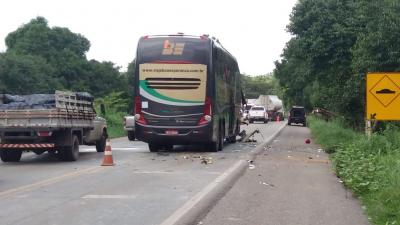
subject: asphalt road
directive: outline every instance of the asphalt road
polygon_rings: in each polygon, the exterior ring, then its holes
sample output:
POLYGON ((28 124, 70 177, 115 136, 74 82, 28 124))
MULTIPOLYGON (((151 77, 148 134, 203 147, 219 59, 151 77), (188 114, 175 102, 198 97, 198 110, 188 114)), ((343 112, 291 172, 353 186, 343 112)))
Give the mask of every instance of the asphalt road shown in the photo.
POLYGON ((308 225, 368 225, 367 217, 364 213, 360 204, 343 186, 341 182, 334 174, 327 154, 311 139, 311 144, 306 144, 305 140, 311 138, 310 131, 307 127, 293 126, 287 126, 272 142, 263 149, 243 176, 237 181, 233 187, 210 211, 198 224, 207 225, 308 225))
POLYGON ((261 134, 255 134, 258 142, 227 144, 222 152, 212 153, 202 151, 202 146, 177 146, 171 153, 150 153, 146 144, 138 141, 130 142, 126 137, 112 140, 113 159, 116 165, 112 167, 100 167, 104 154, 96 152, 94 147, 81 146, 80 160, 73 162, 60 162, 55 157, 48 154, 38 155, 31 153, 24 153, 20 163, 0 163, 0 223, 6 225, 10 224, 21 225, 27 224, 34 225, 50 224, 55 225, 78 224, 142 224, 151 225, 161 224, 166 225, 174 223, 200 208, 199 205, 206 207, 229 189, 229 185, 222 186, 226 182, 234 180, 234 174, 239 177, 238 169, 248 166, 246 160, 255 152, 254 148, 274 134, 286 124, 284 122, 264 124, 253 124, 242 127, 249 130, 260 129, 261 134), (220 192, 215 194, 215 189, 220 192))

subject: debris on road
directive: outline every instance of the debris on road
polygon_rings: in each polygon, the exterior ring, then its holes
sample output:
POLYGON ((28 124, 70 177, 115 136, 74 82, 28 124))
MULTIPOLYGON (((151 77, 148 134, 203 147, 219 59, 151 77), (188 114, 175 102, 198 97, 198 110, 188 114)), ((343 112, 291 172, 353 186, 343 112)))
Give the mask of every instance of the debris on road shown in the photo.
POLYGON ((257 129, 255 129, 255 130, 251 132, 247 135, 246 134, 244 138, 243 135, 240 141, 243 142, 256 142, 255 138, 254 140, 254 136, 256 133, 260 133, 261 132, 257 129), (253 137, 253 139, 249 139, 252 137, 253 137))
POLYGON ((271 146, 266 145, 265 147, 264 145, 264 151, 273 150, 271 146))
POLYGON ((249 168, 250 170, 255 169, 255 165, 252 163, 254 163, 253 160, 248 160, 249 166, 249 168))
POLYGON ((260 184, 267 186, 275 187, 275 185, 264 182, 260 181, 260 184))
MULTIPOLYGON (((185 155, 181 157, 186 160, 191 160, 193 162, 195 159, 199 159, 202 165, 203 164, 212 164, 213 162, 213 158, 208 156, 196 155, 185 155)), ((223 157, 219 158, 222 159, 226 159, 223 157)))
POLYGON ((246 130, 242 130, 238 135, 241 137, 240 142, 246 135, 246 130))
POLYGON ((212 164, 213 163, 212 158, 213 157, 204 157, 204 156, 199 159, 201 159, 201 163, 207 165, 208 164, 212 164))
POLYGON ((165 152, 157 152, 158 155, 163 156, 169 156, 169 153, 165 152))
POLYGON ((310 144, 311 143, 310 139, 307 138, 305 141, 306 144, 310 144))

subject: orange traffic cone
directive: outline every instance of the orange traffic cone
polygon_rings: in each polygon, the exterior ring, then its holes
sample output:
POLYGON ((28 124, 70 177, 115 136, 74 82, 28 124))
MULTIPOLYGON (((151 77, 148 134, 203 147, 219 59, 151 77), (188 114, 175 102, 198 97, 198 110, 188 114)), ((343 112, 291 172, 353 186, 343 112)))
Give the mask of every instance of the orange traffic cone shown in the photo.
POLYGON ((106 147, 104 153, 103 164, 102 162, 101 166, 114 166, 115 164, 114 165, 113 160, 111 146, 110 141, 108 138, 106 142, 106 147))

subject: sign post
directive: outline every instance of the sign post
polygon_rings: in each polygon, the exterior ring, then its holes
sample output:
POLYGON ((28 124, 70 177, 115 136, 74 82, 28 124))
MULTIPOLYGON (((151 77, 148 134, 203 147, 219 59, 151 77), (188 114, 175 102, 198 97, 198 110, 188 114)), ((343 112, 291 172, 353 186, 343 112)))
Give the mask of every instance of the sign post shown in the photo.
POLYGON ((370 135, 372 128, 372 122, 377 121, 381 121, 400 120, 400 73, 367 73, 366 98, 366 133, 370 135))

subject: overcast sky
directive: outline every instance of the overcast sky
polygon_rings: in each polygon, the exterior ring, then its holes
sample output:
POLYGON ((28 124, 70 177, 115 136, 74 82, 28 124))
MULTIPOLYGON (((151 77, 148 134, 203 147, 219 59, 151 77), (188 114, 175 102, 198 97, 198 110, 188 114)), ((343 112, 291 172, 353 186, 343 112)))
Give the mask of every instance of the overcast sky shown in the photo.
POLYGON ((0 9, 0 53, 6 50, 4 39, 8 34, 37 16, 43 16, 48 20, 51 27, 56 26, 69 28, 72 32, 83 34, 91 43, 91 47, 87 55, 88 59, 95 59, 99 61, 111 61, 125 70, 127 66, 134 58, 138 39, 142 36, 154 34, 173 34, 179 32, 195 35, 208 34, 219 39, 223 46, 237 58, 241 72, 253 75, 265 74, 274 71, 274 61, 279 59, 286 42, 291 38, 285 30, 291 11, 297 0, 280 0, 276 1, 260 0, 226 0, 222 1, 210 0, 195 1, 185 0, 97 0, 93 1, 75 0, 3 0, 0 9))

